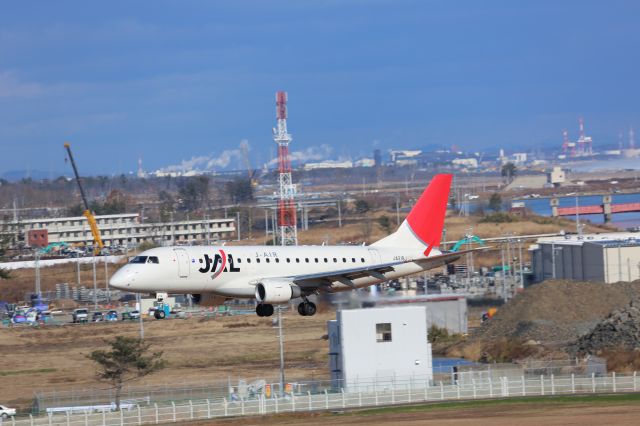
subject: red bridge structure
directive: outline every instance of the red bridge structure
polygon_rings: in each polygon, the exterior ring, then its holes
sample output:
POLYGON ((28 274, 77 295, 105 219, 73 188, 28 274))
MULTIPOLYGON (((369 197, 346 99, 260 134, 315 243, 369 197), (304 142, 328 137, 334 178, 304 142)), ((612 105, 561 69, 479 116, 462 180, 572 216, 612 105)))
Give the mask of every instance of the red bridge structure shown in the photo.
POLYGON ((631 203, 611 204, 611 195, 604 195, 602 204, 598 205, 581 206, 573 207, 559 207, 559 202, 557 198, 551 198, 552 217, 565 216, 587 215, 594 214, 603 214, 605 223, 610 222, 614 213, 640 212, 640 202, 631 203))

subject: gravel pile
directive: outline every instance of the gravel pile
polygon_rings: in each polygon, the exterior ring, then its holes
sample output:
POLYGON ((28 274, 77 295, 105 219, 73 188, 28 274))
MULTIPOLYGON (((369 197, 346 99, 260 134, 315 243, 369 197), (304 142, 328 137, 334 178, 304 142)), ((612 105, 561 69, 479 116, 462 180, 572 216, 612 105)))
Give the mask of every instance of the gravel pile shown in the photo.
POLYGON ((572 351, 579 354, 596 354, 599 350, 610 348, 631 350, 640 347, 640 305, 638 301, 632 301, 629 305, 623 308, 614 310, 610 315, 596 325, 593 330, 582 336, 568 348, 572 351))
POLYGON ((489 323, 477 329, 471 337, 472 342, 479 340, 485 342, 503 337, 531 340, 538 342, 564 345, 589 332, 614 310, 627 306, 631 300, 640 299, 640 282, 611 284, 564 281, 549 281, 530 287, 501 308, 489 323))

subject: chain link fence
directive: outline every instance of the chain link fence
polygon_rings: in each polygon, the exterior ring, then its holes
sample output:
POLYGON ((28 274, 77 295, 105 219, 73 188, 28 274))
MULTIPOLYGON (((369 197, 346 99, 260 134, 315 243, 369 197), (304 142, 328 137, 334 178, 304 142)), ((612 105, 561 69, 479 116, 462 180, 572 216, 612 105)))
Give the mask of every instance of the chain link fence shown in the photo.
POLYGON ((431 383, 426 380, 421 382, 412 378, 388 379, 384 383, 394 382, 395 386, 378 386, 380 379, 369 379, 373 385, 365 391, 350 392, 343 389, 331 391, 327 389, 320 393, 302 392, 259 394, 255 399, 199 399, 161 404, 144 402, 137 403, 127 402, 117 412, 112 405, 61 407, 49 410, 47 414, 38 416, 32 415, 0 420, 0 426, 49 425, 134 425, 183 422, 191 420, 295 412, 347 409, 440 401, 500 398, 532 396, 638 392, 637 373, 621 375, 613 373, 606 375, 554 375, 534 377, 529 376, 492 378, 460 384, 431 383))

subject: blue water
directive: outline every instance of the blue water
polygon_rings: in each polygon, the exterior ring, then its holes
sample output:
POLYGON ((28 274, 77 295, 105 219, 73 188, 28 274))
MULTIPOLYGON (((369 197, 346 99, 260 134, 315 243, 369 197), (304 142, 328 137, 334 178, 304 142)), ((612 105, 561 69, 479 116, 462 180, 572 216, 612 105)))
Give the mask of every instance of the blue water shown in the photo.
MULTIPOLYGON (((618 213, 613 215, 612 224, 620 228, 626 228, 640 226, 640 212, 632 212, 630 213, 618 213)), ((524 202, 526 207, 537 214, 545 216, 551 216, 550 198, 538 198, 532 199, 519 200, 524 202)), ((634 193, 632 194, 612 194, 612 204, 625 203, 640 202, 640 193, 634 193)), ((602 195, 597 195, 593 196, 578 196, 578 206, 597 205, 602 204, 602 195)), ((570 196, 568 197, 559 197, 559 203, 560 207, 576 207, 576 196, 570 196)), ((596 224, 601 224, 605 221, 603 215, 599 214, 595 215, 580 215, 580 220, 587 220, 596 224)), ((567 218, 575 220, 575 217, 567 217, 567 218)))
MULTIPOLYGON (((632 212, 628 213, 617 213, 613 215, 612 225, 622 229, 631 228, 640 226, 640 212, 632 212)), ((522 201, 528 209, 537 214, 543 216, 551 216, 550 198, 534 198, 532 199, 519 199, 516 201, 522 201)), ((640 202, 640 193, 634 193, 630 194, 612 194, 612 204, 625 203, 640 202)), ((593 195, 589 196, 578 196, 578 206, 597 205, 602 205, 602 195, 593 195)), ((594 215, 580 215, 580 221, 584 222, 588 221, 595 224, 600 224, 604 223, 604 217, 601 213, 594 215)), ((559 197, 559 207, 576 207, 576 196, 568 196, 566 197, 559 197)), ((477 204, 471 204, 471 211, 474 211, 480 206, 477 204)), ((575 220, 576 217, 566 216, 567 219, 575 220)), ((486 204, 483 205, 486 211, 486 204)))
POLYGON ((454 366, 462 366, 477 365, 477 363, 473 362, 460 358, 432 358, 433 369, 433 373, 451 373, 454 366))

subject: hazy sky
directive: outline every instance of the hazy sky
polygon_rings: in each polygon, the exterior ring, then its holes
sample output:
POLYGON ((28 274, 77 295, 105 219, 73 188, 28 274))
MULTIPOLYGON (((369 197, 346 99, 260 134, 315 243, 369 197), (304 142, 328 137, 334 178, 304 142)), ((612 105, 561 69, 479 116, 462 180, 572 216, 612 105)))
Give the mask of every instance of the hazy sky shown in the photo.
POLYGON ((0 173, 24 168, 70 172, 64 161, 63 141, 70 140, 83 174, 108 174, 134 170, 141 155, 145 169, 152 170, 189 160, 186 164, 238 167, 237 148, 242 139, 249 140, 253 165, 268 161, 275 146, 270 134, 275 122, 274 91, 289 91, 289 128, 294 137, 291 149, 311 157, 370 156, 371 150, 455 144, 464 149, 494 153, 496 148, 530 147, 560 142, 563 127, 576 137, 578 116, 583 115, 595 143, 617 143, 618 133, 634 125, 640 130, 638 67, 640 60, 640 1, 404 1, 400 0, 272 1, 109 1, 103 2, 72 1, 4 2, 0 19, 0 173))

